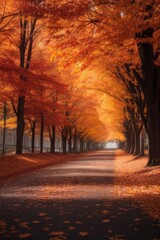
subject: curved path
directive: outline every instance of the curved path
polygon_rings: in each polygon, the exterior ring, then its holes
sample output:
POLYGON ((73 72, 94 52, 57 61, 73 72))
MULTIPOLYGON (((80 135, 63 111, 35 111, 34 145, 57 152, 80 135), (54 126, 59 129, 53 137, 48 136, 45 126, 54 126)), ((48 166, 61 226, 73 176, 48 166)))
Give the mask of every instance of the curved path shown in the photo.
POLYGON ((45 168, 13 178, 1 183, 0 188, 0 240, 10 240, 26 239, 37 240, 102 240, 143 239, 147 240, 156 239, 160 239, 160 235, 157 222, 151 219, 141 210, 139 206, 133 206, 131 200, 127 199, 121 199, 117 200, 113 198, 114 174, 114 152, 109 150, 91 153, 84 157, 74 161, 70 161, 62 164, 45 168))

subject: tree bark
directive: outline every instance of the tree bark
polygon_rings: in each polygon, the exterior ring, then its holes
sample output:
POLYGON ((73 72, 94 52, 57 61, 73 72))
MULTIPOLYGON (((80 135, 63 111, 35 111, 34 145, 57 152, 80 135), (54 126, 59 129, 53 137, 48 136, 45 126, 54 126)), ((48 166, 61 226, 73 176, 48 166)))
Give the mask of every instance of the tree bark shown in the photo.
POLYGON ((24 119, 24 113, 25 97, 23 96, 19 96, 18 100, 18 104, 17 119, 17 130, 16 135, 17 133, 16 149, 16 154, 22 154, 23 147, 23 143, 24 127, 25 126, 24 119))
POLYGON ((67 137, 63 135, 62 136, 62 143, 63 153, 66 154, 67 152, 67 137))
POLYGON ((68 147, 68 152, 71 153, 72 153, 72 129, 70 127, 69 134, 68 147))
POLYGON ((55 136, 56 130, 56 126, 54 125, 53 124, 50 131, 50 127, 48 127, 50 142, 50 152, 53 153, 55 152, 55 148, 56 134, 55 136))
POLYGON ((135 134, 133 130, 131 130, 130 133, 130 139, 131 143, 130 152, 128 153, 133 154, 134 154, 135 146, 135 134))
POLYGON ((5 146, 6 132, 6 120, 7 114, 6 101, 4 104, 4 108, 3 111, 4 109, 4 114, 3 119, 4 117, 3 131, 3 142, 2 151, 2 155, 6 154, 5 153, 5 146))
POLYGON ((35 134, 36 124, 36 120, 35 122, 34 120, 31 128, 32 136, 32 153, 34 153, 35 149, 35 134))
POLYGON ((126 150, 128 154, 130 153, 131 149, 131 137, 129 133, 127 135, 127 149, 126 150))
POLYGON ((51 152, 54 153, 55 151, 55 146, 56 134, 56 130, 55 132, 56 128, 54 124, 52 127, 52 135, 51 148, 51 152))
POLYGON ((148 122, 149 130, 148 128, 149 142, 149 155, 148 166, 152 165, 151 166, 160 164, 160 109, 160 68, 154 64, 153 57, 153 46, 150 44, 142 44, 140 45, 142 64, 143 62, 143 72, 145 83, 145 96, 147 105, 148 115, 148 122))
POLYGON ((84 143, 83 139, 80 139, 80 152, 83 153, 84 151, 84 143))
POLYGON ((77 136, 74 136, 73 141, 73 152, 76 153, 77 151, 77 136))
POLYGON ((141 134, 141 140, 140 147, 141 145, 140 150, 140 155, 143 156, 145 155, 144 148, 144 129, 142 129, 141 134))
MULTIPOLYGON (((30 23, 30 26, 29 24, 27 16, 20 16, 20 47, 19 45, 20 53, 20 67, 24 69, 29 70, 32 53, 32 50, 34 38, 34 34, 36 23, 36 18, 32 19, 30 23), (30 28, 30 31, 27 32, 27 26, 31 27, 30 28), (27 46, 29 44, 28 48, 28 52, 26 54, 27 46), (27 37, 27 33, 29 33, 28 35, 27 37), (30 41, 26 41, 26 39, 28 40, 30 41)), ((25 122, 24 121, 24 117, 25 97, 25 89, 22 89, 18 99, 17 119, 17 135, 16 150, 16 154, 22 154, 23 146, 23 139, 25 122)), ((27 78, 21 75, 20 76, 20 81, 27 81, 27 78)))
POLYGON ((86 144, 87 151, 90 151, 90 141, 88 140, 86 144))
POLYGON ((134 135, 135 135, 135 143, 134 156, 136 156, 140 155, 140 133, 139 129, 137 129, 134 135))
MULTIPOLYGON (((152 27, 148 27, 135 35, 138 40, 138 50, 142 65, 142 70, 144 82, 144 94, 146 102, 148 114, 148 126, 149 148, 149 155, 148 166, 159 165, 160 163, 160 66, 156 65, 155 61, 157 58, 157 53, 159 52, 154 52, 154 48, 152 40, 154 33, 154 29, 152 27), (144 41, 144 39, 152 39, 149 41, 144 41)), ((146 5, 145 9, 146 13, 144 16, 144 22, 152 19, 154 12, 154 0, 146 5)))
POLYGON ((44 132, 44 117, 42 114, 41 119, 41 123, 40 136, 40 152, 43 153, 43 146, 44 132))

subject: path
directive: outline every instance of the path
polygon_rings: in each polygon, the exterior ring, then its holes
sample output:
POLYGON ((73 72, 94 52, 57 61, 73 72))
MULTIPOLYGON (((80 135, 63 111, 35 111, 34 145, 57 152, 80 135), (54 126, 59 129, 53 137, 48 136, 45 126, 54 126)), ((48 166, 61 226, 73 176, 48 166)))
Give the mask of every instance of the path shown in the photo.
POLYGON ((26 239, 35 240, 110 240, 131 239, 135 240, 140 239, 145 240, 160 239, 160 233, 158 230, 157 221, 154 221, 141 210, 139 206, 135 207, 129 199, 114 200, 113 195, 114 171, 114 152, 108 151, 99 151, 101 152, 91 153, 86 157, 81 158, 75 161, 69 161, 60 165, 52 166, 42 169, 10 179, 0 184, 0 240, 10 240, 26 239))

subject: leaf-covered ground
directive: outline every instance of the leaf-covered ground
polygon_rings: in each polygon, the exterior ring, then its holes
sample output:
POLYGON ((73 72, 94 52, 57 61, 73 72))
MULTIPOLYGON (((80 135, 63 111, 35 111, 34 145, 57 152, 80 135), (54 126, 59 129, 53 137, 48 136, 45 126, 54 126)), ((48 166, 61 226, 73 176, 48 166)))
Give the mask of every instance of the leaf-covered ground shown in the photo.
MULTIPOLYGON (((83 156, 79 155, 77 161, 73 155, 73 161, 68 161, 61 164, 38 169, 29 173, 22 174, 16 177, 8 179, 0 183, 0 240, 16 240, 20 239, 39 240, 133 240, 137 239, 154 240, 160 240, 160 224, 158 216, 153 216, 144 205, 138 203, 142 199, 146 201, 145 194, 143 197, 142 185, 144 190, 149 190, 138 176, 145 170, 149 168, 144 168, 143 162, 138 163, 141 159, 134 161, 132 157, 127 156, 118 151, 116 161, 115 158, 115 152, 109 150, 89 153, 83 156)), ((153 213, 154 208, 150 206, 149 210, 153 213)), ((153 168, 157 172, 158 168, 153 168)), ((158 209, 158 200, 156 205, 158 209)))
POLYGON ((141 204, 142 208, 152 217, 155 219, 160 219, 160 166, 152 167, 146 167, 147 161, 147 156, 141 157, 142 158, 137 158, 131 155, 126 155, 123 151, 119 150, 116 152, 115 169, 116 176, 115 181, 115 198, 131 198, 135 201, 141 204))
POLYGON ((12 155, 0 157, 0 163, 1 167, 0 176, 0 181, 4 180, 12 176, 16 176, 15 175, 27 172, 29 172, 38 168, 44 167, 64 162, 70 160, 76 159, 76 158, 80 156, 77 154, 66 154, 58 153, 52 154, 48 153, 45 153, 41 154, 30 154, 16 155, 12 155))

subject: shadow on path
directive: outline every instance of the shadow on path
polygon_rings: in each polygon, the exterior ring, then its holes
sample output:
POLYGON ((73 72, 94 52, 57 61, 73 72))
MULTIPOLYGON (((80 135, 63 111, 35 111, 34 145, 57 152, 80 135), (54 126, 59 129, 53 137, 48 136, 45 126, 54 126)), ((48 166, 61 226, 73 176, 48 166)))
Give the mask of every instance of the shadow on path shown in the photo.
POLYGON ((159 222, 153 220, 143 212, 139 205, 135 206, 130 199, 113 199, 114 175, 114 152, 108 151, 101 151, 75 161, 69 161, 68 163, 37 170, 29 174, 25 174, 16 178, 11 179, 3 183, 0 188, 0 240, 16 240, 20 239, 41 240, 109 240, 131 239, 135 240, 140 239, 145 240, 160 239, 160 235, 158 226, 159 222))

